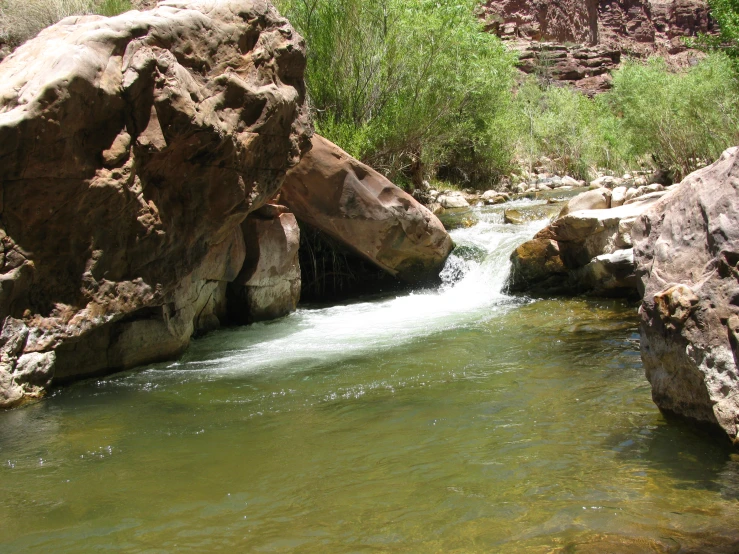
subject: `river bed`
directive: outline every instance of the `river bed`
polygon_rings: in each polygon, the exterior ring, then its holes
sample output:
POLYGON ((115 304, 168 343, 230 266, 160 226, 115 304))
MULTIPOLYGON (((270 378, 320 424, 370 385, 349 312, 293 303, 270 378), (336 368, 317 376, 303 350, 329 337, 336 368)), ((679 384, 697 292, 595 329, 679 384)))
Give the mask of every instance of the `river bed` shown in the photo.
MULTIPOLYGON (((181 360, 73 384, 32 405, 0 414, 0 552, 538 552, 729 552, 739 541, 739 458, 721 442, 683 423, 667 422, 652 403, 639 356, 635 306, 619 300, 513 298, 503 292, 510 252, 544 225, 541 219, 517 226, 503 224, 501 208, 475 208, 467 225, 451 232, 460 249, 447 265, 442 288, 369 299, 327 308, 306 308, 275 322, 219 331, 195 341, 181 360)), ((520 209, 541 209, 541 202, 521 201, 520 209)))

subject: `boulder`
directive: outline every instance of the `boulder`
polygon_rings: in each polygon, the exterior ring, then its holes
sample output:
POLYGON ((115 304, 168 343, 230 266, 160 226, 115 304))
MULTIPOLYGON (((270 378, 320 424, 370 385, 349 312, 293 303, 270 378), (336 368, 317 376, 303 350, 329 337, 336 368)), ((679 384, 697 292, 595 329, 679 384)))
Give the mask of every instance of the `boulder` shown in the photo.
POLYGON ((602 296, 637 296, 635 269, 632 252, 631 227, 636 218, 659 199, 652 198, 631 204, 607 209, 581 210, 561 215, 532 239, 514 251, 511 257, 513 268, 509 281, 510 289, 515 292, 529 292, 559 294, 576 294, 583 293, 602 296))
POLYGON ((277 213, 265 216, 264 208, 246 219, 242 226, 246 240, 246 260, 240 273, 228 287, 230 293, 228 307, 234 321, 246 323, 278 318, 295 310, 300 297, 301 285, 301 274, 298 255, 300 243, 300 231, 295 216, 291 213, 277 213))
POLYGON ((613 189, 611 197, 611 207, 617 207, 623 205, 625 201, 625 198, 628 188, 623 186, 621 186, 613 189))
POLYGON ((561 217, 569 213, 584 210, 589 210, 606 209, 610 207, 611 191, 606 188, 603 187, 592 190, 586 191, 575 196, 568 201, 562 209, 559 215, 561 217))
POLYGON ((323 232, 392 275, 408 282, 418 282, 430 279, 436 279, 453 245, 451 239, 441 223, 430 211, 377 172, 356 160, 325 138, 315 135, 312 142, 312 148, 303 158, 300 163, 289 171, 281 191, 281 201, 289 207, 299 221, 323 232))
POLYGON ((545 237, 537 237, 519 246, 513 253, 511 257, 512 266, 508 286, 511 291, 550 292, 556 292, 567 287, 566 281, 568 272, 561 260, 558 242, 545 237))
POLYGON ((640 312, 641 354, 655 403, 664 411, 716 426, 735 443, 739 442, 739 371, 737 367, 739 352, 739 149, 735 147, 726 151, 717 162, 686 177, 678 187, 669 191, 635 222, 632 232, 639 285, 643 298, 640 312))
POLYGON ((590 186, 593 188, 600 188, 604 187, 610 189, 623 185, 624 179, 616 177, 610 176, 603 176, 591 181, 590 186))
POLYGON ((268 2, 247 0, 170 0, 147 12, 134 11, 112 18, 93 16, 67 18, 20 47, 0 64, 0 314, 3 333, 24 338, 0 356, 0 406, 15 404, 48 384, 175 356, 186 347, 192 334, 218 325, 225 312, 226 284, 239 274, 246 253, 240 225, 246 216, 276 194, 287 171, 309 146, 310 128, 303 81, 305 42, 268 2))
POLYGON ((582 186, 582 182, 579 181, 575 179, 570 176, 567 175, 561 179, 561 186, 566 187, 575 187, 582 186))
POLYGON ((523 224, 525 220, 523 216, 520 211, 513 209, 506 209, 504 212, 504 222, 508 224, 523 224))
POLYGON ((470 206, 469 202, 465 196, 459 192, 454 191, 443 193, 437 197, 437 201, 446 209, 465 208, 470 206))
POLYGON ((499 204, 504 203, 511 200, 510 194, 504 192, 500 192, 493 190, 488 190, 481 195, 480 200, 487 204, 499 204))

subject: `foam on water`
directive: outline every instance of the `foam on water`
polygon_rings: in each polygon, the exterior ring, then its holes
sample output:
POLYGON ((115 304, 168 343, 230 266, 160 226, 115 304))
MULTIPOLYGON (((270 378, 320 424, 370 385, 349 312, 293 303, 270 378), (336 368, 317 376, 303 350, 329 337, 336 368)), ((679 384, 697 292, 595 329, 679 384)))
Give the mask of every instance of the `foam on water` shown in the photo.
POLYGON ((168 370, 187 371, 200 370, 224 375, 278 368, 301 370, 323 363, 328 363, 362 353, 384 350, 450 329, 469 325, 516 304, 517 300, 505 294, 503 290, 510 268, 509 255, 516 245, 529 238, 547 222, 539 221, 522 226, 504 225, 500 213, 475 210, 478 222, 471 227, 454 230, 450 233, 457 246, 469 246, 484 252, 481 260, 465 259, 452 253, 441 275, 443 282, 439 289, 415 291, 387 299, 316 309, 302 309, 276 322, 254 325, 238 331, 239 348, 233 349, 233 336, 229 337, 231 348, 218 357, 205 360, 188 360, 186 356, 180 363, 168 365, 168 370))

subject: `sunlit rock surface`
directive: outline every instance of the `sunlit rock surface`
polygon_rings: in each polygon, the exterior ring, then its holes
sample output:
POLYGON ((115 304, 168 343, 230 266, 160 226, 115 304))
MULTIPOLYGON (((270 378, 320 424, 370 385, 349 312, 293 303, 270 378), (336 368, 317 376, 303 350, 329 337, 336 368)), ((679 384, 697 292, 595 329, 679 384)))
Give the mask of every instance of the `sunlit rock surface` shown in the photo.
POLYGON ((452 241, 441 223, 435 215, 376 171, 358 161, 325 138, 314 135, 311 149, 302 159, 300 163, 289 171, 281 191, 280 200, 287 205, 299 220, 325 233, 388 272, 404 281, 417 282, 436 278, 452 248, 452 241))
POLYGON ((611 208, 611 190, 600 188, 582 193, 570 199, 553 222, 515 250, 511 256, 512 268, 509 285, 513 292, 530 292, 542 294, 576 294, 583 293, 604 296, 636 296, 637 290, 632 248, 631 229, 635 220, 665 193, 638 198, 627 204, 611 208))
POLYGON ((720 427, 732 441, 737 442, 739 418, 739 374, 736 369, 739 349, 739 149, 735 147, 726 151, 717 162, 688 176, 675 191, 661 199, 635 223, 633 230, 634 249, 640 288, 643 298, 641 309, 641 353, 647 376, 652 386, 652 398, 661 409, 720 427))
POLYGON ((55 382, 170 357, 184 350, 194 332, 217 327, 226 310, 226 284, 240 273, 246 252, 240 222, 277 192, 288 168, 297 163, 309 143, 310 130, 304 99, 305 46, 302 39, 268 2, 257 0, 171 0, 147 12, 130 12, 111 19, 95 16, 67 18, 19 48, 0 65, 0 237, 2 241, 0 275, 0 406, 9 406, 55 382))

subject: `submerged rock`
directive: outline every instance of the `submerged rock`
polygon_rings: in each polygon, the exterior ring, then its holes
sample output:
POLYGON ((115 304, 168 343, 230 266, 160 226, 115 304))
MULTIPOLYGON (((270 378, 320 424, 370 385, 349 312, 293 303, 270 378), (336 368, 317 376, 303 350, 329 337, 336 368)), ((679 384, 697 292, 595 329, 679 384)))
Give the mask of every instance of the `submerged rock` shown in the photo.
POLYGON ((679 186, 661 199, 637 220, 632 231, 640 290, 643 296, 641 308, 641 354, 654 401, 662 410, 717 426, 735 443, 739 442, 739 371, 736 364, 739 351, 739 147, 726 150, 717 162, 688 176, 679 186))
POLYGON ((217 326, 226 311, 226 285, 240 273, 246 252, 240 222, 277 192, 288 168, 297 163, 310 138, 304 86, 305 48, 303 40, 268 2, 245 0, 170 0, 147 12, 130 12, 114 18, 94 16, 68 18, 26 43, 0 64, 0 174, 1 197, 0 315, 5 342, 0 358, 0 406, 12 405, 50 383, 175 356, 186 347, 193 333, 217 326))
POLYGON ((391 274, 407 282, 417 282, 429 279, 436 279, 453 245, 451 239, 441 223, 430 211, 377 172, 356 160, 324 138, 314 134, 311 149, 296 167, 290 170, 282 187, 280 199, 294 213, 298 220, 325 233, 391 274))

